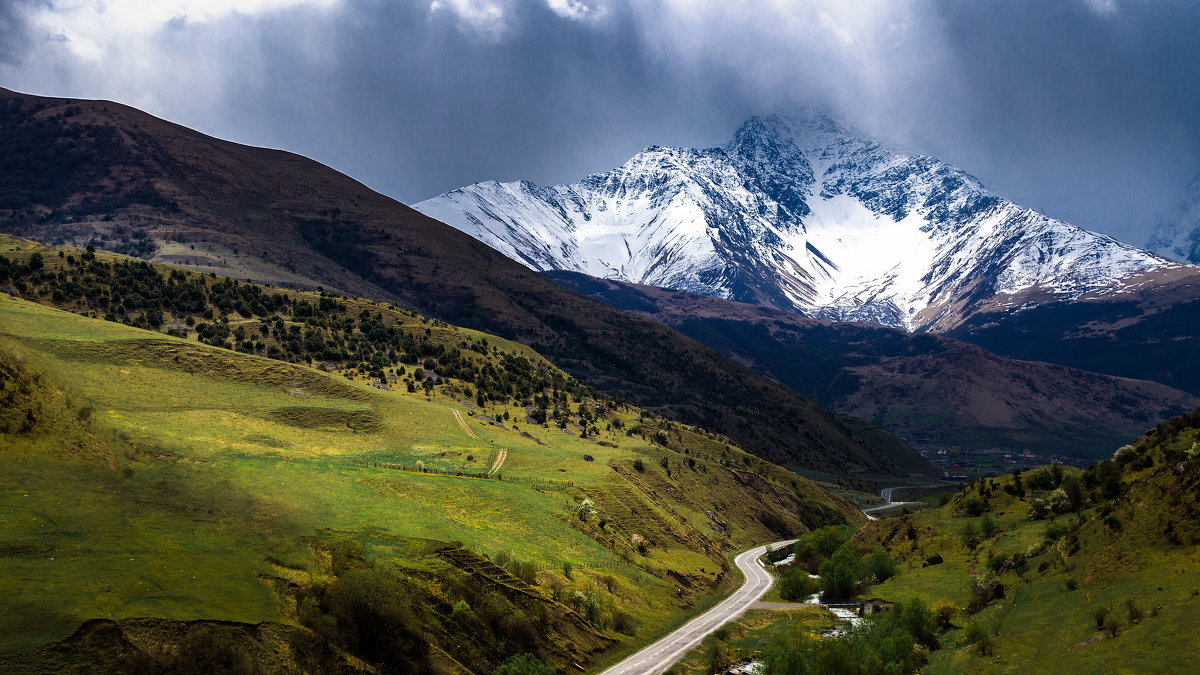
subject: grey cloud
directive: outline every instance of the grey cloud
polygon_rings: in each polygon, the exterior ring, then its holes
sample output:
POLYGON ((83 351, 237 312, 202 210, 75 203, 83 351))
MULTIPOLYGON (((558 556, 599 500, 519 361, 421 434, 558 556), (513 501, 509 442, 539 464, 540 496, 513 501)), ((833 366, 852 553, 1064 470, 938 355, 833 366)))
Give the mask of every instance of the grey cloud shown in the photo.
POLYGON ((0 7, 0 85, 44 93, 115 98, 219 136, 304 152, 409 203, 477 180, 526 178, 543 183, 564 182, 617 165, 647 144, 712 145, 749 115, 813 104, 834 109, 854 125, 964 166, 1002 194, 1083 226, 1124 235, 1176 193, 1200 165, 1200 10, 1194 2, 1163 2, 1068 3, 930 0, 847 3, 817 0, 795 4, 596 1, 584 21, 535 1, 492 0, 503 13, 503 30, 488 33, 459 20, 449 3, 432 13, 428 2, 352 2, 330 12, 302 8, 165 28, 113 62, 84 62, 28 33, 11 3, 0 7))

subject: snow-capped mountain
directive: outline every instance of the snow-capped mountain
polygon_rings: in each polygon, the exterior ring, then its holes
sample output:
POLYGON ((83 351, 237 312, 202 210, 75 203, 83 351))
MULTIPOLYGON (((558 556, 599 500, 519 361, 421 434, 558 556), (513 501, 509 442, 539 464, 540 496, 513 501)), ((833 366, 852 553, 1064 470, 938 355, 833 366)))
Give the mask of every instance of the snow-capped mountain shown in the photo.
POLYGON ((1198 175, 1187 189, 1181 202, 1172 210, 1160 217, 1153 234, 1147 242, 1147 248, 1172 259, 1193 264, 1200 264, 1200 175, 1198 175))
POLYGON ((933 158, 900 154, 819 112, 805 111, 791 116, 751 117, 720 147, 705 149, 649 147, 615 170, 589 176, 575 184, 543 187, 527 182, 485 182, 465 187, 417 204, 416 209, 463 231, 536 270, 565 270, 799 311, 823 319, 864 321, 913 330, 929 329, 998 296, 1032 289, 1044 298, 1063 299, 1113 285, 1129 276, 1173 265, 1163 258, 1018 206, 985 189, 975 177, 933 158))

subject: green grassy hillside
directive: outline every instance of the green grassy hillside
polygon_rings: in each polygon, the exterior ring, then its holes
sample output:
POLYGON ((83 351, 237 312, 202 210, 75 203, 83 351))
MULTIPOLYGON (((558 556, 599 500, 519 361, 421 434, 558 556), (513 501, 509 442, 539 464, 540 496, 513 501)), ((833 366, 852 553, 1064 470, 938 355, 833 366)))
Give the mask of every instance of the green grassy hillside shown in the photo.
MULTIPOLYGON (((525 347, 366 301, 271 290, 287 297, 287 314, 208 317, 159 304, 165 334, 0 295, 0 450, 6 466, 0 477, 0 551, 0 670, 37 669, 36 664, 93 662, 175 670, 171 655, 256 662, 261 667, 487 673, 507 656, 528 650, 561 667, 602 662, 662 631, 736 582, 726 555, 737 549, 829 523, 862 520, 853 506, 715 436, 594 395, 525 347), (256 334, 247 354, 203 343, 188 316, 256 334), (293 328, 324 340, 318 359, 314 348, 289 349, 293 328), (320 316, 297 316, 300 302, 318 309, 320 316)), ((115 269, 126 262, 43 250, 39 270, 29 271, 34 248, 7 240, 8 284, 21 277, 27 297, 96 315, 102 287, 110 312, 133 325, 146 318, 148 292, 115 289, 130 275, 159 275, 140 290, 201 284, 200 276, 155 267, 115 269), (133 311, 125 300, 136 291, 144 300, 133 311)), ((210 303, 214 285, 234 285, 204 277, 210 303)))
POLYGON ((1200 587, 1194 574, 1200 563, 1200 499, 1196 498, 1200 477, 1200 414, 1176 418, 1085 471, 1061 467, 1048 467, 993 479, 979 479, 944 506, 908 516, 870 523, 856 534, 854 541, 865 549, 885 550, 900 561, 900 575, 870 591, 889 600, 921 597, 931 604, 945 601, 960 609, 923 672, 1187 672, 1200 656, 1200 647, 1193 637, 1200 628, 1200 587), (941 564, 925 565, 933 554, 944 558, 941 564))

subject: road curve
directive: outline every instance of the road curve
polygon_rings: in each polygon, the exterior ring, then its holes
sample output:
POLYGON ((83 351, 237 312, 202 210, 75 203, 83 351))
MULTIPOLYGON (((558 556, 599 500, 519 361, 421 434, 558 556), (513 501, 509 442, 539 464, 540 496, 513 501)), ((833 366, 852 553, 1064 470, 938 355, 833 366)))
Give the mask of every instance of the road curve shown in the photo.
POLYGON ((913 502, 897 501, 892 501, 892 495, 895 490, 911 488, 925 488, 942 487, 946 484, 938 484, 934 485, 904 486, 891 487, 883 489, 880 494, 881 498, 886 502, 884 505, 863 509, 861 510, 869 519, 876 519, 871 514, 875 512, 907 504, 913 502))
MULTIPOLYGON (((745 577, 745 582, 738 590, 714 607, 670 634, 604 671, 600 675, 651 675, 663 672, 720 626, 739 617, 765 594, 774 581, 774 576, 760 565, 758 559, 766 553, 768 544, 740 553, 734 561, 745 577)), ((791 545, 796 540, 788 540, 770 544, 773 549, 791 545)))

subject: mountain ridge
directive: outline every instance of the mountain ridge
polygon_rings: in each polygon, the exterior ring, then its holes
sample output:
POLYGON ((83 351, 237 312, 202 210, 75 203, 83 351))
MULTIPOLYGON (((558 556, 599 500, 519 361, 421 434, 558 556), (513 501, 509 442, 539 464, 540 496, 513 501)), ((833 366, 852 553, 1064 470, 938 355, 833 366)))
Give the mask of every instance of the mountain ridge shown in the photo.
POLYGON ((528 182, 474 184, 416 204, 415 208, 462 230, 535 269, 572 271, 748 302, 825 319, 866 321, 913 331, 950 329, 988 300, 1037 288, 1053 297, 1073 299, 1136 274, 1173 270, 1179 264, 1048 217, 1000 198, 963 170, 926 156, 903 156, 816 111, 808 110, 794 116, 752 116, 721 146, 705 149, 649 147, 615 170, 588 176, 574 184, 540 187, 528 182))
POLYGON ((390 302, 459 325, 494 333, 527 344, 591 387, 687 422, 724 433, 754 452, 788 466, 843 473, 854 465, 892 474, 897 468, 829 414, 796 394, 656 322, 619 311, 562 288, 473 239, 312 160, 283 151, 255 148, 213 138, 116 103, 49 98, 0 91, 0 143, 5 161, 31 170, 4 173, 0 188, 0 231, 56 244, 99 247, 230 277, 306 289, 319 287, 390 302))

